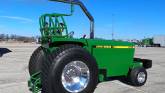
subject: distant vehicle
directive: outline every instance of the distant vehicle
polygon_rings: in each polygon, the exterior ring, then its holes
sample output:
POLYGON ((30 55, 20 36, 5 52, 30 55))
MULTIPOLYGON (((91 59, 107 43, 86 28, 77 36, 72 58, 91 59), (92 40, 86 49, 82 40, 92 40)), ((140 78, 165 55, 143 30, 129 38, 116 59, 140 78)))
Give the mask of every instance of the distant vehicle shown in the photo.
POLYGON ((151 47, 165 47, 165 35, 158 35, 160 36, 155 36, 152 38, 146 38, 142 40, 142 46, 151 47))
POLYGON ((154 36, 153 40, 154 44, 156 44, 160 46, 161 47, 165 47, 165 35, 160 35, 158 36, 154 36))
POLYGON ((0 48, 0 57, 1 57, 5 54, 12 52, 12 51, 7 48, 0 48))

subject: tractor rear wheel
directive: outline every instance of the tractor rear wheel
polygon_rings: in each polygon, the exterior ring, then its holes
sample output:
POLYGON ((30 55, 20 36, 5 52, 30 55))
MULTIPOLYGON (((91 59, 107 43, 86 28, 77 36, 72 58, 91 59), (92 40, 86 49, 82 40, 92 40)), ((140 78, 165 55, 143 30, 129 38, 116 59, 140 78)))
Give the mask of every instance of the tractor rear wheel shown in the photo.
POLYGON ((79 46, 73 45, 64 45, 60 47, 50 55, 48 59, 49 59, 48 62, 43 62, 42 73, 41 75, 42 79, 42 93, 93 93, 94 89, 95 89, 98 82, 98 70, 96 62, 94 58, 86 50, 79 46))
POLYGON ((44 57, 44 53, 41 46, 39 47, 35 50, 30 58, 29 64, 28 69, 29 67, 29 74, 32 75, 40 71, 41 69, 41 63, 44 57))

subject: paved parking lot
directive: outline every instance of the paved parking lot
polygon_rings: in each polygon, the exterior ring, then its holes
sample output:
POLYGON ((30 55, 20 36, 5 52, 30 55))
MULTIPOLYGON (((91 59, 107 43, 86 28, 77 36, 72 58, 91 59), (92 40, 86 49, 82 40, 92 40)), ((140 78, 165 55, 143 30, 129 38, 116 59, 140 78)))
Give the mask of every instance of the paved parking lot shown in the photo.
MULTIPOLYGON (((6 48, 12 51, 12 52, 6 54, 1 57, 0 58, 0 93, 30 93, 28 90, 27 83, 26 83, 29 77, 27 67, 30 56, 34 50, 35 49, 39 46, 38 45, 32 44, 8 44, 0 43, 0 48, 6 48)), ((95 93, 165 93, 165 48, 137 48, 136 51, 136 57, 151 59, 153 60, 153 65, 152 69, 149 69, 148 72, 148 80, 145 86, 136 88, 128 85, 116 80, 102 83, 98 85, 96 91, 95 89, 95 93)))

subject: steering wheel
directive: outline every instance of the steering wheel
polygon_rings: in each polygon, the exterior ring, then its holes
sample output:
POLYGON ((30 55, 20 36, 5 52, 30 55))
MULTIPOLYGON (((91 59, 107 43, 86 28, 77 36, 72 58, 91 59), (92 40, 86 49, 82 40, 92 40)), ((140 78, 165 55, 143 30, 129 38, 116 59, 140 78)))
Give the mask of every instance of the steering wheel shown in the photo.
POLYGON ((86 38, 86 34, 84 34, 82 38, 83 39, 85 39, 86 38))
POLYGON ((71 38, 73 38, 74 32, 75 31, 72 31, 67 35, 71 38))

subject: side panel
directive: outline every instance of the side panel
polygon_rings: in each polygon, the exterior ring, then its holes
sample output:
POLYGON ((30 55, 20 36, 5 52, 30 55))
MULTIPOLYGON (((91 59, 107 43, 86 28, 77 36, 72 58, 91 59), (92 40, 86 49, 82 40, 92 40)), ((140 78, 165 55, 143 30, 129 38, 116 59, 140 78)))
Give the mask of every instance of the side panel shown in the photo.
POLYGON ((81 39, 63 38, 54 38, 54 39, 50 41, 54 42, 52 46, 55 46, 60 44, 73 43, 82 43, 84 48, 88 50, 95 58, 97 62, 99 69, 106 69, 107 71, 107 75, 110 76, 115 76, 126 75, 128 72, 129 68, 133 65, 134 49, 135 48, 131 48, 135 45, 134 44, 126 42, 121 42, 117 41, 107 40, 85 39, 81 39), (106 47, 101 47, 101 46, 105 46, 106 47))
POLYGON ((132 49, 130 48, 94 48, 93 50, 93 54, 96 59, 98 63, 99 68, 102 69, 106 69, 107 71, 107 75, 110 76, 115 76, 126 75, 128 72, 130 65, 132 65, 133 61, 134 51, 133 47, 132 49))
POLYGON ((134 52, 135 48, 134 50, 134 45, 133 43, 117 41, 109 40, 100 40, 94 39, 96 40, 87 40, 88 43, 88 47, 91 48, 91 52, 95 58, 98 64, 99 69, 105 69, 107 71, 107 75, 108 77, 112 76, 116 76, 127 75, 128 72, 130 67, 133 65, 134 52))

